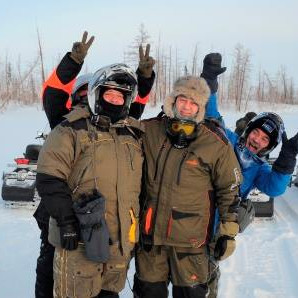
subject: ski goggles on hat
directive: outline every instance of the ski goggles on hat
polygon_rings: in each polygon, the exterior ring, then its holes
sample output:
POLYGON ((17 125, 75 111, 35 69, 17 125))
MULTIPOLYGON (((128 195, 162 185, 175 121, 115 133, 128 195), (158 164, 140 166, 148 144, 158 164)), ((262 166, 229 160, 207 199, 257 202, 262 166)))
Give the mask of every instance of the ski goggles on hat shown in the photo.
POLYGON ((175 121, 171 121, 170 126, 171 130, 176 133, 178 133, 181 131, 182 131, 188 136, 192 134, 195 130, 196 126, 196 123, 192 122, 177 120, 178 121, 173 120, 175 121))

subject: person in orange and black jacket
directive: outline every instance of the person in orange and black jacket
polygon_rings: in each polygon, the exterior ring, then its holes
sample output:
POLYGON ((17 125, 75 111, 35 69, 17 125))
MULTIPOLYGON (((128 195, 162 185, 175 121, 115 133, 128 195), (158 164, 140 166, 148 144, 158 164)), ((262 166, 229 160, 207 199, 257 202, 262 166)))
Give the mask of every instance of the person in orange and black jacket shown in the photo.
MULTIPOLYGON (((44 83, 42 93, 43 106, 51 129, 55 128, 59 124, 64 120, 64 116, 71 111, 72 106, 79 105, 87 105, 87 96, 88 82, 93 74, 78 75, 82 68, 85 56, 94 39, 93 35, 87 43, 87 32, 85 32, 81 42, 74 42, 72 52, 67 52, 58 65, 44 83)), ((34 215, 41 231, 41 239, 40 254, 37 260, 36 274, 35 293, 36 298, 53 298, 53 266, 54 248, 48 241, 48 235, 49 215, 43 203, 40 203, 34 215)), ((136 72, 138 83, 138 94, 135 101, 130 105, 129 115, 137 119, 140 118, 149 99, 149 94, 154 83, 155 75, 153 68, 155 62, 153 58, 149 56, 150 48, 148 44, 144 55, 143 50, 140 46, 140 57, 139 66, 136 72)))

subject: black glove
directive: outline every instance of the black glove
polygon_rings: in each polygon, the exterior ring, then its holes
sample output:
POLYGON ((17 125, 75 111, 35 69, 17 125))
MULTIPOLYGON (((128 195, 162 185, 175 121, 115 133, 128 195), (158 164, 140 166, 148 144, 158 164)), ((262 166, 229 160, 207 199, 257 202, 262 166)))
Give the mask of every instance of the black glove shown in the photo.
POLYGON ((61 247, 67 250, 73 250, 77 249, 78 245, 79 237, 79 227, 77 223, 71 223, 64 225, 60 226, 60 231, 61 247))
POLYGON ((253 112, 247 112, 245 116, 241 118, 236 121, 236 126, 235 133, 236 133, 240 136, 241 136, 250 120, 254 118, 257 114, 253 112))
POLYGON ((223 235, 217 240, 214 251, 214 256, 216 260, 223 260, 230 256, 234 251, 236 247, 236 243, 235 239, 229 236, 225 235, 223 235))
POLYGON ((149 57, 150 49, 150 44, 147 44, 145 54, 144 53, 142 45, 139 46, 139 64, 138 69, 141 75, 145 77, 146 78, 151 78, 154 64, 155 64, 155 60, 150 56, 149 57))
POLYGON ((278 157, 274 163, 273 166, 273 170, 274 170, 283 174, 292 174, 294 171, 296 163, 296 157, 298 153, 298 133, 293 137, 289 139, 288 139, 285 131, 282 136, 282 145, 281 150, 278 157))
POLYGON ((210 54, 206 55, 203 61, 203 70, 201 74, 201 78, 202 76, 207 82, 211 91, 211 93, 213 93, 217 92, 218 87, 217 76, 221 74, 226 71, 226 67, 221 67, 222 57, 220 53, 208 53, 210 54))
POLYGON ((221 222, 219 228, 219 236, 217 239, 214 251, 214 255, 215 259, 219 260, 223 260, 231 256, 236 248, 236 243, 235 239, 234 239, 237 234, 239 230, 239 226, 238 223, 234 222, 221 222))
POLYGON ((75 42, 73 45, 72 51, 70 55, 70 56, 75 62, 79 64, 83 63, 85 57, 86 57, 88 50, 92 44, 94 40, 94 36, 91 36, 91 37, 88 42, 87 39, 88 33, 86 30, 83 35, 82 40, 81 42, 75 42))
POLYGON ((252 201, 247 199, 248 200, 241 200, 238 210, 237 223, 238 221, 239 228, 239 232, 241 233, 249 226, 251 222, 253 222, 255 215, 255 210, 252 201))

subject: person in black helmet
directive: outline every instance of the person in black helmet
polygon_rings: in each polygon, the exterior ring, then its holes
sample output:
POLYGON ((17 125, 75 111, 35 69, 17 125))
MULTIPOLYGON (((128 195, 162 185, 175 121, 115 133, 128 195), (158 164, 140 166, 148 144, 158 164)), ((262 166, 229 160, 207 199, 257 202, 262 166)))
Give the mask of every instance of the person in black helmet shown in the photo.
MULTIPOLYGON (((280 116, 272 112, 265 112, 254 116, 250 121, 245 120, 245 126, 235 132, 233 132, 224 126, 226 134, 233 147, 242 170, 243 180, 241 185, 239 194, 241 200, 238 215, 239 231, 243 232, 248 225, 253 220, 254 212, 251 201, 246 198, 252 189, 257 188, 261 191, 269 196, 274 197, 282 195, 285 191, 289 183, 296 164, 296 158, 298 151, 298 133, 293 137, 288 139, 285 131, 284 124, 280 116), (266 160, 266 156, 282 142, 282 146, 277 159, 271 167, 266 160)), ((211 95, 206 110, 206 117, 214 118, 223 124, 222 117, 217 108, 217 96, 216 94, 218 86, 217 77, 227 69, 221 66, 222 59, 220 53, 211 53, 205 56, 203 71, 201 76, 205 78, 211 90, 211 95)), ((210 293, 208 297, 217 297, 218 282, 220 275, 218 266, 218 262, 215 261, 210 264, 215 267, 208 283, 210 293)))
POLYGON ((129 109, 137 93, 137 78, 135 72, 127 65, 119 63, 102 68, 95 72, 88 84, 88 106, 76 106, 55 129, 51 131, 42 148, 38 158, 36 186, 42 201, 50 215, 49 228, 49 241, 55 248, 54 267, 54 297, 102 297, 119 297, 118 293, 124 288, 132 251, 138 238, 137 220, 139 211, 139 195, 141 183, 143 156, 141 137, 143 133, 142 123, 129 115, 129 109))
MULTIPOLYGON (((51 74, 44 83, 42 95, 43 105, 51 129, 53 129, 64 120, 65 115, 69 113, 74 106, 86 106, 88 103, 87 93, 89 80, 93 75, 93 72, 77 76, 81 70, 84 60, 86 54, 93 41, 93 36, 87 42, 87 32, 85 32, 81 42, 75 42, 71 52, 66 53, 57 67, 51 74)), ((34 215, 41 231, 41 239, 40 254, 37 260, 35 290, 35 298, 53 298, 53 266, 54 248, 48 241, 48 233, 49 215, 42 201, 41 201, 34 215)), ((150 48, 148 44, 145 53, 140 47, 140 57, 139 66, 136 72, 138 84, 138 93, 136 99, 130 106, 129 115, 137 119, 142 115, 146 104, 149 99, 149 94, 155 79, 155 75, 153 68, 155 62, 153 58, 149 56, 150 48)))

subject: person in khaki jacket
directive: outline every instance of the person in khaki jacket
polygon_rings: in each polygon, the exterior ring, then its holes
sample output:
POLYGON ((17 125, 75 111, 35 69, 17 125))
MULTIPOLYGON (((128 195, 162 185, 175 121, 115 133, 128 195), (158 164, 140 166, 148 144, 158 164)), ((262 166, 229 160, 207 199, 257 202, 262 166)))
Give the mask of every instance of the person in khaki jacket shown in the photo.
POLYGON ((145 133, 143 140, 145 159, 144 187, 141 198, 141 230, 140 247, 137 251, 136 258, 136 273, 134 283, 134 295, 141 298, 152 297, 168 297, 167 287, 170 280, 173 285, 173 297, 179 298, 206 297, 208 290, 207 283, 209 276, 209 263, 212 259, 223 260, 232 254, 235 249, 235 237, 238 232, 237 216, 238 198, 238 186, 241 181, 240 168, 232 148, 221 131, 213 121, 203 121, 206 103, 210 94, 209 87, 204 79, 190 76, 180 77, 175 83, 172 92, 165 100, 164 109, 165 115, 145 121, 145 133), (215 209, 219 211, 219 223, 214 223, 215 209), (216 243, 215 247, 209 247, 210 242, 216 243))
POLYGON ((118 293, 124 288, 128 265, 138 234, 139 195, 141 187, 141 180, 143 157, 141 139, 143 132, 140 122, 128 116, 129 107, 136 94, 137 88, 137 79, 134 71, 124 64, 113 64, 95 72, 88 85, 88 107, 75 107, 72 112, 65 116, 66 120, 54 128, 45 142, 39 156, 37 172, 37 189, 50 215, 49 232, 49 242, 55 246, 54 269, 54 297, 74 297, 78 298, 97 297, 119 297, 118 293))

